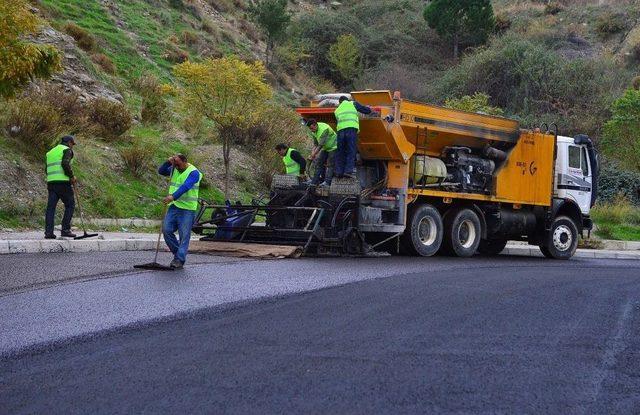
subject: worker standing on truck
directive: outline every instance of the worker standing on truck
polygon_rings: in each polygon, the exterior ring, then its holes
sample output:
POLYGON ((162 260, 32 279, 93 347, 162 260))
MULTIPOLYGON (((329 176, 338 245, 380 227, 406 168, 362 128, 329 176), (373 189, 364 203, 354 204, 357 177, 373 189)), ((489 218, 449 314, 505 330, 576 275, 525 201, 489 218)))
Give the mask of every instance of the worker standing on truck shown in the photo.
POLYGON ((370 107, 364 106, 355 101, 351 101, 345 96, 339 97, 339 104, 334 113, 337 121, 337 150, 335 158, 335 177, 355 178, 355 165, 357 149, 357 137, 359 130, 359 119, 358 112, 365 114, 370 114, 373 112, 370 107))
POLYGON ((312 184, 317 185, 323 180, 322 185, 330 186, 332 179, 335 159, 335 155, 337 148, 337 134, 330 125, 322 122, 318 122, 314 119, 308 119, 306 124, 313 134, 314 140, 314 147, 309 159, 315 162, 315 169, 314 176, 312 180, 312 184))
POLYGON ((290 147, 283 143, 275 145, 275 149, 282 158, 285 170, 285 174, 289 175, 304 176, 306 167, 306 161, 302 155, 295 149, 290 147))
POLYGON ((46 153, 46 165, 45 169, 47 181, 48 196, 48 200, 45 217, 45 239, 56 239, 54 232, 54 228, 55 212, 58 201, 62 200, 65 208, 62 223, 61 237, 75 237, 76 235, 71 232, 71 222, 75 206, 73 186, 76 182, 76 179, 71 168, 74 155, 72 149, 75 144, 75 138, 72 136, 64 136, 59 144, 46 153))
POLYGON ((169 205, 163 223, 163 234, 165 242, 175 257, 169 265, 171 268, 178 269, 182 268, 186 260, 192 228, 198 206, 199 186, 203 176, 197 168, 189 163, 184 155, 178 154, 169 158, 158 170, 159 174, 170 177, 169 195, 164 198, 163 202, 169 205), (176 231, 178 232, 179 240, 175 236, 176 231))

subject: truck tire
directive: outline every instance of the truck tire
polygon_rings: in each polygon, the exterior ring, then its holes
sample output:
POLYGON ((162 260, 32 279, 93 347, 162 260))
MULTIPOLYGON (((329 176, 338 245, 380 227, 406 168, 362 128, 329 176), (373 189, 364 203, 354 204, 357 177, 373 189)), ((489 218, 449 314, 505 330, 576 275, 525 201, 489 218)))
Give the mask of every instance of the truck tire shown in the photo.
POLYGON ((471 209, 464 208, 459 210, 450 212, 446 216, 444 224, 445 232, 442 253, 449 255, 454 255, 460 257, 471 257, 476 253, 481 239, 481 223, 477 214, 471 209))
POLYGON ((442 218, 438 210, 430 204, 424 204, 413 209, 410 215, 405 232, 401 237, 401 253, 427 257, 436 254, 440 248, 443 238, 443 223, 442 218))
POLYGON ((478 249, 478 253, 482 255, 489 256, 494 256, 499 254, 503 251, 506 246, 508 241, 505 239, 496 239, 488 240, 482 239, 479 244, 478 249))
POLYGON ((572 219, 566 216, 558 216, 553 222, 551 228, 544 239, 544 243, 540 245, 540 249, 544 256, 548 258, 555 259, 566 260, 570 258, 574 255, 578 245, 578 228, 572 219))

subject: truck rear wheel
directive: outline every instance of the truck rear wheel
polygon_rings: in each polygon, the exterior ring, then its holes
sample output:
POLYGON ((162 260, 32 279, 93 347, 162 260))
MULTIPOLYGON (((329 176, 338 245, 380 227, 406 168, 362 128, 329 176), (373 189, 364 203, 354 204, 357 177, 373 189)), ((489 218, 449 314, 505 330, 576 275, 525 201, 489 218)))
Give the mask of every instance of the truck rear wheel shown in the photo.
POLYGON ((481 235, 481 224, 478 215, 471 209, 464 208, 459 210, 448 213, 444 222, 445 232, 443 247, 443 252, 446 254, 455 255, 459 257, 472 257, 476 252, 480 243, 481 235))
POLYGON ((496 239, 488 240, 482 239, 479 244, 478 249, 478 253, 482 255, 489 256, 494 256, 499 254, 503 251, 506 246, 508 241, 505 239, 496 239))
POLYGON ((540 247, 541 252, 548 258, 565 260, 571 258, 575 253, 578 243, 578 230, 576 225, 572 219, 566 216, 558 216, 553 222, 550 230, 544 239, 544 243, 540 247))
POLYGON ((424 256, 426 257, 434 255, 441 247, 443 236, 443 225, 442 218, 438 210, 427 203, 417 207, 410 213, 410 217, 405 232, 401 238, 401 251, 414 255, 424 256))

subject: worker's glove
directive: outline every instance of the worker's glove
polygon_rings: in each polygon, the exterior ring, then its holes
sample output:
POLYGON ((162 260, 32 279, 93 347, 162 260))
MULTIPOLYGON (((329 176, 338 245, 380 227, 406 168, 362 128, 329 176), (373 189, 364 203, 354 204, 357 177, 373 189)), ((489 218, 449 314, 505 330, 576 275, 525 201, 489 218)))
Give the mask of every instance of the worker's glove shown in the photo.
POLYGON ((174 201, 174 197, 171 195, 169 195, 167 196, 163 199, 163 202, 166 204, 168 204, 174 201))
POLYGON ((308 180, 308 176, 306 174, 302 174, 301 173, 300 178, 302 181, 306 181, 308 180))

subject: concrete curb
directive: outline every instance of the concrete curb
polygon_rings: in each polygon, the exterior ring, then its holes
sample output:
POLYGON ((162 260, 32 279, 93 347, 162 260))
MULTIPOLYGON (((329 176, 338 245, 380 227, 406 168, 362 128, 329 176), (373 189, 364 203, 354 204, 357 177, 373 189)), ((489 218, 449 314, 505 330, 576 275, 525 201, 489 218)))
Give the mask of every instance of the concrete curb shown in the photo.
MULTIPOLYGON (((0 240, 0 254, 41 253, 86 252, 144 251, 155 250, 157 241, 153 239, 96 239, 74 240, 57 239, 55 240, 0 240)), ((620 259, 640 259, 640 251, 594 250, 580 249, 575 253, 575 258, 620 259)), ((520 256, 543 257, 543 255, 537 247, 527 245, 509 244, 501 254, 520 256)), ((162 241, 161 249, 166 249, 166 245, 162 241)))
MULTIPOLYGON (((573 258, 585 258, 608 259, 636 259, 640 260, 640 251, 628 251, 606 250, 578 249, 573 258)), ((533 246, 513 245, 508 245, 502 253, 503 254, 520 256, 539 257, 544 257, 544 256, 538 247, 533 246)))
MULTIPOLYGON (((99 226, 128 227, 155 227, 160 226, 161 222, 160 220, 139 219, 135 218, 121 219, 97 219, 89 219, 85 222, 89 225, 99 226)), ((80 220, 74 220, 73 223, 74 226, 80 226, 80 220)))
MULTIPOLYGON (((99 239, 89 240, 71 240, 58 239, 54 240, 4 240, 0 241, 0 254, 41 253, 82 252, 103 252, 126 251, 137 251, 154 250, 156 247, 156 240, 126 239, 119 239, 103 240, 99 239)), ((161 249, 166 248, 163 242, 161 249)))

